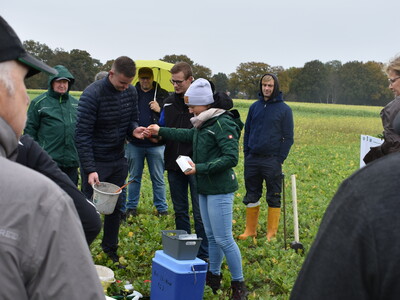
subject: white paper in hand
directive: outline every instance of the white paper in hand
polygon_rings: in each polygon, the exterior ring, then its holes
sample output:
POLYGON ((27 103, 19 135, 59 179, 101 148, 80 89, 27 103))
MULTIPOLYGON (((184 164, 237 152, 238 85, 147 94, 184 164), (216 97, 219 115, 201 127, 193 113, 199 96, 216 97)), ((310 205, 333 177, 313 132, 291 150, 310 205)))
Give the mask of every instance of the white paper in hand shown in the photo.
POLYGON ((181 169, 183 171, 181 172, 186 172, 192 170, 192 166, 188 163, 193 161, 191 159, 189 156, 180 155, 176 160, 176 161, 181 169))

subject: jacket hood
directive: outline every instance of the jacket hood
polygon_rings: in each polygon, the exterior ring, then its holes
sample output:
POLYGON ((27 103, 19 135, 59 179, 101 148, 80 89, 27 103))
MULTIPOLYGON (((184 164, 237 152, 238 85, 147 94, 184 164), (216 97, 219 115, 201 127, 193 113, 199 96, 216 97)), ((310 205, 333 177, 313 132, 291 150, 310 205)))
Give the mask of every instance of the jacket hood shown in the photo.
POLYGON ((278 79, 276 75, 271 73, 265 73, 261 78, 259 82, 259 99, 263 99, 264 101, 264 97, 262 91, 262 80, 265 76, 269 75, 269 76, 273 77, 274 81, 274 89, 272 94, 269 100, 273 100, 277 98, 279 97, 277 96, 282 96, 282 94, 279 89, 279 83, 278 79))
POLYGON ((50 89, 52 89, 52 83, 55 79, 63 77, 68 78, 70 81, 68 87, 68 91, 69 91, 74 83, 75 79, 73 75, 71 74, 67 68, 61 65, 58 65, 54 67, 58 72, 58 74, 49 76, 48 83, 49 90, 50 89))

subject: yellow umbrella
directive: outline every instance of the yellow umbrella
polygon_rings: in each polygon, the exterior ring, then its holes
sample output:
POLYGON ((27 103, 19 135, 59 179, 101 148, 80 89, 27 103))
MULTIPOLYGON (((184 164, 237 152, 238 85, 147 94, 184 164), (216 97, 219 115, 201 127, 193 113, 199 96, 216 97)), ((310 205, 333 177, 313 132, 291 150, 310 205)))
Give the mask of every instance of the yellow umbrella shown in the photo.
MULTIPOLYGON (((161 87, 169 92, 173 92, 174 88, 171 82, 170 81, 171 77, 170 70, 174 64, 165 62, 160 60, 135 60, 136 68, 138 70, 143 67, 147 67, 152 69, 153 70, 154 80, 159 83, 161 87)), ((138 81, 138 79, 137 75, 136 75, 131 85, 135 85, 138 81)))

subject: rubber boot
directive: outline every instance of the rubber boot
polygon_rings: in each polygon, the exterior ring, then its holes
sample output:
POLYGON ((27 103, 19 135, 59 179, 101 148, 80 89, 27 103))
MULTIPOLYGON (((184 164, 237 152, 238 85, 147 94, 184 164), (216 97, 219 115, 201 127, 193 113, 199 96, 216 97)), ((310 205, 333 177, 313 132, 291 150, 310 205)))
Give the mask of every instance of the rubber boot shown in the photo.
POLYGON ((243 300, 247 299, 248 292, 245 284, 244 281, 231 281, 231 295, 230 299, 239 300, 243 300))
POLYGON ((278 228, 280 216, 280 208, 275 208, 269 207, 268 210, 267 232, 267 240, 269 241, 276 236, 278 228))
POLYGON ((248 239, 246 238, 248 237, 256 237, 257 235, 257 231, 256 231, 258 223, 259 214, 260 210, 260 205, 253 207, 247 207, 246 210, 246 227, 245 232, 237 237, 242 240, 248 239))
POLYGON ((221 285, 222 273, 220 275, 216 275, 212 273, 209 271, 207 271, 206 276, 206 285, 208 285, 212 290, 214 294, 217 294, 217 290, 220 289, 221 285))

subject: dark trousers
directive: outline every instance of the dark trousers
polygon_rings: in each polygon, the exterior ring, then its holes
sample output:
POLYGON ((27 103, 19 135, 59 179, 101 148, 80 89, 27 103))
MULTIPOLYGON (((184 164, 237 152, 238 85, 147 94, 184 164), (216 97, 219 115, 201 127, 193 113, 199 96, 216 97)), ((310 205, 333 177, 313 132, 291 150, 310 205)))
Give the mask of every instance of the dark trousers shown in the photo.
POLYGON ((76 167, 59 167, 72 181, 75 185, 76 186, 78 185, 78 181, 79 177, 78 172, 78 168, 76 167))
MULTIPOLYGON (((122 200, 121 193, 113 213, 104 217, 103 239, 101 244, 103 251, 107 253, 112 252, 116 252, 118 248, 118 236, 120 223, 120 219, 122 200)), ((121 160, 110 162, 96 162, 97 173, 98 173, 100 182, 105 182, 112 183, 118 186, 122 186, 125 182, 128 172, 128 168, 126 158, 119 159, 121 160)), ((93 189, 88 183, 88 174, 83 171, 81 167, 82 179, 82 186, 83 192, 88 199, 92 199, 93 189)))
POLYGON ((262 195, 264 182, 265 180, 267 190, 266 195, 266 200, 269 207, 277 208, 281 207, 282 174, 282 166, 277 157, 275 156, 262 156, 249 154, 245 158, 244 169, 244 173, 246 193, 245 199, 243 201, 245 204, 258 202, 262 195))
POLYGON ((188 233, 191 233, 191 229, 189 211, 188 189, 190 185, 190 190, 195 231, 198 237, 203 238, 197 256, 203 259, 208 257, 208 241, 205 232, 201 216, 199 205, 199 197, 198 197, 196 181, 194 175, 188 176, 180 171, 168 171, 168 176, 171 198, 175 214, 175 222, 177 230, 184 230, 188 233))

